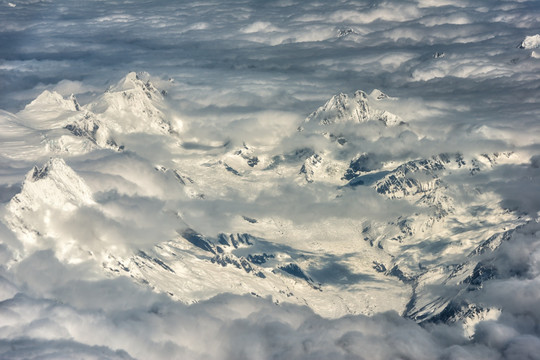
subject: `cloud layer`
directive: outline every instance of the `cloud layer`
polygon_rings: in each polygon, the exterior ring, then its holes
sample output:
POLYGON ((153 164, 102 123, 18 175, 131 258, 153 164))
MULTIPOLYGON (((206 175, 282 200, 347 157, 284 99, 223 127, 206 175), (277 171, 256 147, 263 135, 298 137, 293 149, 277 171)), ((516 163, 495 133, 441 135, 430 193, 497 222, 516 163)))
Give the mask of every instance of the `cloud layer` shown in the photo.
MULTIPOLYGON (((518 48, 522 41, 539 33, 540 6, 537 1, 342 1, 336 2, 262 1, 86 1, 4 0, 0 2, 0 178, 1 218, 6 214, 5 204, 21 190, 21 182, 32 166, 45 164, 49 154, 40 153, 48 132, 31 131, 16 124, 25 105, 46 89, 68 96, 75 93, 81 106, 93 102, 129 71, 148 71, 155 86, 166 91, 167 115, 181 126, 179 139, 145 134, 116 135, 127 151, 100 150, 69 158, 68 163, 92 190, 93 201, 69 213, 43 210, 27 220, 45 235, 27 256, 19 256, 27 246, 0 221, 0 358, 11 359, 83 358, 88 359, 375 359, 403 358, 426 359, 537 359, 540 352, 539 211, 540 61, 533 48, 518 48), (379 171, 385 164, 429 157, 441 153, 512 154, 514 160, 497 165, 484 158, 486 173, 473 177, 458 170, 445 180, 457 203, 467 203, 472 193, 485 203, 471 205, 479 215, 499 208, 521 225, 499 248, 475 258, 497 276, 487 277, 480 288, 425 286, 435 296, 459 293, 453 300, 465 307, 479 304, 501 315, 474 324, 471 339, 459 324, 417 323, 392 312, 325 319, 306 306, 274 303, 273 299, 223 294, 188 306, 133 282, 129 277, 110 277, 88 256, 76 260, 60 256, 65 244, 57 239, 72 239, 92 254, 116 246, 119 254, 127 254, 174 237, 178 228, 191 226, 209 235, 257 228, 241 216, 272 226, 271 240, 286 242, 288 237, 304 234, 295 251, 324 247, 333 230, 327 224, 362 227, 358 218, 380 223, 409 213, 421 217, 429 210, 399 199, 390 201, 368 187, 338 187, 325 180, 308 185, 297 174, 271 173, 263 187, 250 187, 252 169, 235 153, 257 151, 259 164, 270 167, 276 154, 285 165, 298 149, 308 149, 346 162, 353 156, 366 158, 364 165, 379 171), (334 94, 381 89, 392 98, 372 103, 400 116, 407 125, 387 129, 373 122, 345 129, 349 144, 346 152, 320 134, 300 134, 296 130, 303 120, 334 94), (195 167, 202 169, 198 183, 190 184, 188 176, 195 167), (228 174, 227 165, 243 175, 221 182, 228 174)), ((345 252, 308 268, 321 279, 334 279, 338 287, 362 276, 347 260, 347 251, 359 251, 350 244, 345 252)), ((451 247, 423 249, 438 262, 451 247)), ((477 221, 488 229, 500 229, 507 224, 493 224, 488 216, 477 221)), ((456 229, 476 225, 475 218, 468 224, 452 224, 456 229)))
POLYGON ((14 271, 2 276, 0 285, 2 329, 0 352, 5 359, 34 358, 68 358, 75 355, 88 359, 173 358, 265 359, 272 358, 321 359, 331 358, 342 359, 358 358, 385 359, 397 357, 424 359, 470 359, 485 358, 502 359, 535 358, 538 353, 538 313, 536 305, 540 288, 536 263, 538 252, 538 223, 524 228, 494 257, 495 264, 503 271, 524 267, 520 275, 489 282, 479 295, 490 305, 505 309, 498 321, 487 321, 480 324, 472 341, 464 337, 460 327, 441 324, 429 324, 423 327, 392 312, 371 316, 350 316, 333 320, 321 318, 306 307, 287 305, 277 306, 267 299, 224 295, 193 305, 185 305, 171 301, 167 297, 146 291, 125 279, 105 279, 91 276, 84 264, 67 266, 58 262, 50 251, 39 252, 16 266, 14 271))

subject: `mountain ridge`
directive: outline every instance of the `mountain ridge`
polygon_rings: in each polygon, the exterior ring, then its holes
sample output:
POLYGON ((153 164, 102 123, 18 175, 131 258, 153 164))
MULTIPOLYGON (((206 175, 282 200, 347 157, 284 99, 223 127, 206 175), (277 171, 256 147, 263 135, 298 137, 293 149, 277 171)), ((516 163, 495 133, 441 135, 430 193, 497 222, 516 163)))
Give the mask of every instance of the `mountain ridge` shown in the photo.
MULTIPOLYGON (((224 292, 269 297, 276 303, 306 304, 316 312, 329 317, 394 310, 417 321, 436 319, 467 322, 485 316, 481 304, 456 305, 460 300, 455 294, 439 297, 430 293, 429 287, 455 279, 462 255, 475 251, 508 228, 520 227, 525 221, 499 207, 497 195, 489 191, 477 197, 473 179, 495 169, 499 163, 513 163, 521 159, 510 152, 480 154, 456 152, 420 156, 413 154, 397 160, 381 152, 358 152, 366 141, 376 143, 406 132, 420 139, 423 135, 417 127, 383 109, 385 102, 396 100, 376 89, 370 95, 357 90, 352 97, 344 94, 335 95, 307 117, 301 130, 291 134, 292 151, 284 151, 280 147, 262 148, 244 143, 242 147, 190 148, 170 144, 170 138, 181 144, 181 133, 176 133, 166 119, 166 101, 161 92, 143 75, 129 73, 94 102, 77 108, 73 99, 51 93, 43 98, 59 103, 60 111, 69 105, 70 121, 61 128, 73 137, 93 144, 81 154, 102 150, 120 167, 108 173, 110 184, 91 179, 102 171, 99 162, 94 162, 89 173, 92 187, 60 158, 54 158, 28 172, 20 193, 10 201, 5 221, 12 230, 26 240, 28 253, 40 248, 39 239, 47 239, 42 246, 54 243, 57 256, 64 261, 92 261, 109 276, 125 276, 144 286, 186 303, 201 301, 224 292), (124 248, 102 249, 110 236, 123 236, 121 230, 97 229, 88 237, 74 238, 65 243, 50 214, 63 215, 68 221, 80 211, 90 213, 98 225, 108 215, 115 229, 130 225, 130 202, 153 193, 163 194, 159 201, 136 216, 169 219, 153 244, 125 241, 124 248), (320 202, 338 210, 368 199, 404 209, 400 215, 386 215, 384 221, 366 212, 356 218, 352 213, 343 218, 316 218, 296 225, 294 213, 271 214, 257 208, 256 202, 283 189, 299 193, 315 210, 320 202), (214 211, 232 219, 215 233, 205 231, 196 214, 207 206, 224 202, 229 196, 238 200, 237 211, 219 205, 214 211), (129 157, 136 170, 122 160, 121 155, 137 149, 119 145, 123 140, 132 145, 143 134, 164 140, 156 158, 129 157), (135 190, 119 192, 118 186, 156 189, 142 195, 135 190), (475 216, 480 210, 488 221, 479 229, 475 216), (313 145, 308 141, 314 136, 323 140, 313 145), (372 130, 373 137, 362 137, 364 130, 372 130), (115 195, 124 201, 112 205, 115 195), (456 184, 455 177, 466 180, 463 184, 456 184), (43 213, 48 221, 37 220, 43 213), (466 196, 474 199, 463 205, 466 196)), ((460 278, 474 280, 482 257, 473 257, 461 267, 460 278)), ((273 207, 279 196, 273 195, 265 201, 273 207)), ((77 167, 89 166, 75 161, 77 167)))

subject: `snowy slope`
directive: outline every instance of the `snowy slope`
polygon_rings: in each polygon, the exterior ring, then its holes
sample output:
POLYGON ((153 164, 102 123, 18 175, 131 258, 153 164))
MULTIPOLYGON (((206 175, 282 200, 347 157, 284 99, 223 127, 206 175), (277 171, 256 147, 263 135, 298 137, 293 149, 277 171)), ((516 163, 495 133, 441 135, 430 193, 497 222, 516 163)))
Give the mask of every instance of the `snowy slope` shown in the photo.
MULTIPOLYGON (((349 122, 356 123, 361 123, 369 121, 380 121, 386 126, 395 126, 401 123, 399 117, 384 110, 375 109, 368 101, 368 95, 363 91, 359 90, 354 93, 352 97, 346 94, 341 93, 333 96, 322 106, 312 113, 306 118, 304 127, 316 125, 325 127, 334 124, 340 124, 349 122)), ((373 93, 379 99, 384 98, 384 93, 373 93)))
MULTIPOLYGON (((35 166, 26 176, 23 182, 21 192, 13 197, 6 207, 7 211, 5 221, 17 234, 23 245, 19 258, 26 256, 37 250, 47 249, 52 246, 47 237, 55 237, 55 227, 62 218, 68 216, 80 208, 93 205, 92 192, 83 180, 60 158, 53 158, 41 167, 35 166)), ((79 244, 73 239, 64 239, 53 246, 57 250, 59 258, 65 261, 73 261, 88 249, 84 249, 84 244, 79 244)))
POLYGON ((4 156, 14 159, 36 158, 53 154, 74 155, 88 152, 96 148, 93 139, 74 137, 66 127, 84 116, 77 101, 73 96, 65 100, 60 94, 46 90, 17 114, 12 114, 5 112, 0 113, 0 126, 5 138, 0 147, 4 156))
POLYGON ((45 90, 34 100, 25 107, 18 115, 22 119, 22 123, 35 129, 42 130, 49 130, 53 128, 61 127, 80 111, 80 106, 73 94, 70 98, 65 99, 57 92, 45 90))
POLYGON ((128 74, 115 85, 111 87, 96 99, 88 104, 81 106, 73 95, 67 98, 62 97, 59 93, 46 90, 17 114, 2 112, 0 116, 0 124, 5 140, 0 146, 5 156, 15 159, 36 158, 58 155, 65 156, 77 156, 102 148, 122 151, 124 147, 120 142, 123 134, 137 133, 154 134, 175 134, 183 125, 177 120, 169 121, 161 109, 165 106, 163 92, 158 91, 148 79, 144 80, 148 75, 143 73, 137 74, 133 72, 128 74))
MULTIPOLYGON (((391 138, 397 141, 403 136, 425 137, 424 130, 383 109, 393 99, 380 91, 336 95, 308 116, 297 131, 275 147, 251 145, 247 138, 241 146, 228 143, 216 147, 183 145, 179 124, 169 120, 166 99, 144 74, 130 73, 90 104, 80 106, 73 98, 65 99, 57 94, 45 92, 18 114, 3 113, 3 126, 12 142, 29 134, 46 134, 50 142, 66 138, 89 146, 77 148, 67 147, 64 154, 73 158, 74 169, 58 156, 39 166, 42 156, 31 155, 39 165, 28 172, 19 193, 7 205, 4 220, 23 245, 15 257, 18 261, 40 249, 53 249, 58 259, 67 263, 88 261, 111 277, 124 277, 183 302, 194 303, 225 292, 271 298, 276 303, 300 303, 329 318, 350 314, 369 314, 393 310, 420 321, 443 318, 456 301, 459 291, 440 296, 429 289, 447 285, 464 290, 474 279, 483 258, 469 255, 497 239, 527 221, 501 207, 499 195, 489 189, 479 190, 480 179, 501 166, 523 162, 520 156, 511 152, 481 154, 466 152, 434 153, 429 156, 411 153, 393 159, 386 146, 391 138), (152 140, 152 152, 140 143, 141 138, 152 140), (370 152, 360 151, 368 143, 370 152)), ((451 319, 473 322, 490 312, 470 303, 451 319)))
POLYGON ((174 124, 166 118, 162 110, 165 92, 161 92, 148 80, 149 74, 131 72, 122 79, 115 85, 111 87, 95 101, 85 107, 105 123, 107 127, 119 133, 145 132, 146 133, 171 133, 178 130, 179 124, 174 124))
MULTIPOLYGON (((129 253, 113 248, 102 247, 104 232, 95 227, 92 236, 98 237, 89 242, 86 236, 69 238, 55 226, 61 221, 69 222, 88 211, 108 211, 94 201, 91 189, 62 159, 55 158, 50 160, 41 168, 36 167, 27 174, 20 193, 13 198, 7 206, 6 222, 18 235, 24 246, 19 256, 19 261, 36 250, 52 248, 59 259, 69 263, 92 260, 110 274, 128 276, 142 284, 186 303, 193 303, 226 292, 265 297, 270 296, 276 303, 289 302, 308 305, 318 312, 327 316, 335 317, 350 313, 373 313, 405 306, 404 300, 408 297, 409 289, 403 289, 397 280, 380 276, 380 283, 369 292, 369 298, 365 298, 365 288, 351 288, 347 294, 342 294, 336 284, 320 282, 302 267, 324 263, 323 255, 274 244, 248 234, 220 234, 214 239, 208 238, 186 227, 182 220, 178 219, 177 236, 169 240, 165 239, 149 249, 135 249, 129 253), (394 301, 388 302, 388 296, 393 293, 394 301)), ((89 217, 87 226, 92 228, 96 226, 89 217)), ((122 221, 110 213, 111 220, 122 221)))

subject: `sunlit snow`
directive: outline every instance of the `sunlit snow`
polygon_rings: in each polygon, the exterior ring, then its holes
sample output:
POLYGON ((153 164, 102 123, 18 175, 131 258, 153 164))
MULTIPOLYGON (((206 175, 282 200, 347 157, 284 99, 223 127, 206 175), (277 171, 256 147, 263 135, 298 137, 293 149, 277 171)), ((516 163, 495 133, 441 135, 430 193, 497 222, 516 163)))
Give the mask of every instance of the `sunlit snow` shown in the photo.
POLYGON ((53 1, 23 0, 0 4, 0 359, 53 358, 116 359, 393 359, 535 359, 540 352, 539 216, 540 212, 540 63, 538 59, 540 8, 536 1, 425 1, 262 2, 246 0, 220 2, 53 1))

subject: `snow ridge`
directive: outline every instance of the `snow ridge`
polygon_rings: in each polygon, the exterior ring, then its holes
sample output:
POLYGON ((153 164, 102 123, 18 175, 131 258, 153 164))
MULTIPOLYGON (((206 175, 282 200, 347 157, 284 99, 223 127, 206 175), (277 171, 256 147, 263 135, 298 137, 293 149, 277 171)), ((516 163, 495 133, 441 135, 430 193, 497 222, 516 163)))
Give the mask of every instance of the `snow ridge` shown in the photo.
POLYGON ((6 207, 7 212, 5 218, 8 225, 19 237, 24 246, 24 250, 18 255, 21 256, 46 246, 47 242, 43 241, 43 236, 54 236, 55 219, 63 214, 68 214, 84 206, 92 206, 94 202, 92 192, 84 180, 71 169, 62 158, 52 158, 41 168, 36 166, 28 172, 22 185, 21 192, 13 197, 6 207))
MULTIPOLYGON (((379 110, 372 107, 369 102, 367 93, 358 89, 351 98, 348 94, 341 93, 333 96, 322 106, 308 116, 305 120, 305 127, 309 124, 316 124, 320 126, 326 126, 334 124, 340 124, 349 122, 354 123, 363 123, 369 121, 379 121, 386 126, 395 126, 402 123, 401 119, 397 116, 385 110, 379 110)), ((381 100, 385 98, 379 93, 377 99, 381 100)))
MULTIPOLYGON (((144 285, 189 304, 225 292, 270 297, 276 302, 306 304, 319 314, 338 317, 348 313, 370 313, 393 309, 419 321, 460 313, 461 305, 452 304, 456 296, 432 296, 427 289, 452 277, 464 255, 473 251, 486 239, 520 224, 515 215, 500 208, 500 198, 489 192, 480 195, 466 183, 456 186, 454 178, 475 176, 491 170, 500 161, 514 161, 510 153, 480 154, 442 153, 430 156, 413 153, 394 160, 387 152, 388 139, 420 131, 398 117, 382 108, 394 99, 376 89, 369 95, 359 90, 351 96, 342 93, 334 96, 307 117, 300 131, 292 133, 286 147, 233 146, 180 148, 181 153, 164 145, 152 160, 123 151, 121 141, 138 141, 144 134, 165 144, 180 138, 168 120, 164 95, 148 79, 148 74, 129 73, 94 102, 81 107, 73 96, 67 99, 53 92, 45 93, 27 107, 27 115, 40 103, 59 108, 50 123, 54 130, 41 130, 52 141, 59 137, 90 145, 85 152, 100 149, 115 166, 102 169, 113 184, 122 184, 123 193, 110 184, 102 185, 104 203, 94 201, 92 191, 82 178, 59 157, 50 158, 43 167, 35 167, 26 175, 21 192, 8 203, 5 221, 24 243, 19 258, 39 249, 53 248, 61 261, 95 260, 96 266, 111 276, 127 276, 144 285), (159 224, 167 212, 176 214, 156 240, 126 245, 123 232, 95 229, 88 240, 73 232, 65 234, 61 221, 71 222, 80 214, 94 214, 98 225, 105 218, 117 223, 115 229, 132 228, 130 208, 149 187, 158 198, 149 208, 141 207, 141 218, 153 215, 159 224), (293 223, 296 215, 269 213, 253 206, 261 198, 276 206, 268 196, 297 196, 298 211, 309 212, 301 203, 306 201, 317 209, 318 202, 339 212, 354 209, 361 214, 332 217, 333 211, 311 220, 309 216, 299 224, 293 223), (191 212, 191 205, 204 207, 232 198, 242 204, 238 213, 231 212, 230 228, 208 233, 191 212), (354 204, 362 201, 404 209, 396 214, 371 217, 354 204), (490 225, 478 227, 477 212, 490 219, 490 225), (366 153, 361 146, 370 142, 374 145, 366 153), (373 286, 358 279, 373 278, 373 286), (169 193, 176 197, 168 209, 169 193), (118 247, 102 246, 109 241, 118 247)), ((460 276, 464 279, 477 273, 487 274, 479 264, 480 258, 472 258, 460 276)), ((485 315, 472 305, 466 313, 477 318, 485 315)))
POLYGON ((10 203, 9 207, 12 211, 25 210, 35 210, 40 204, 44 203, 55 208, 68 210, 74 206, 87 205, 93 203, 92 192, 81 177, 76 174, 66 163, 62 158, 51 158, 43 167, 39 168, 36 166, 27 174, 22 186, 21 193, 15 196, 10 203))
POLYGON ((131 133, 140 132, 156 134, 171 133, 176 130, 171 123, 167 120, 165 115, 161 109, 165 107, 164 100, 164 96, 165 92, 160 92, 149 80, 145 80, 149 74, 130 72, 114 86, 110 87, 97 101, 88 105, 87 109, 96 115, 109 128, 119 133, 131 133))

